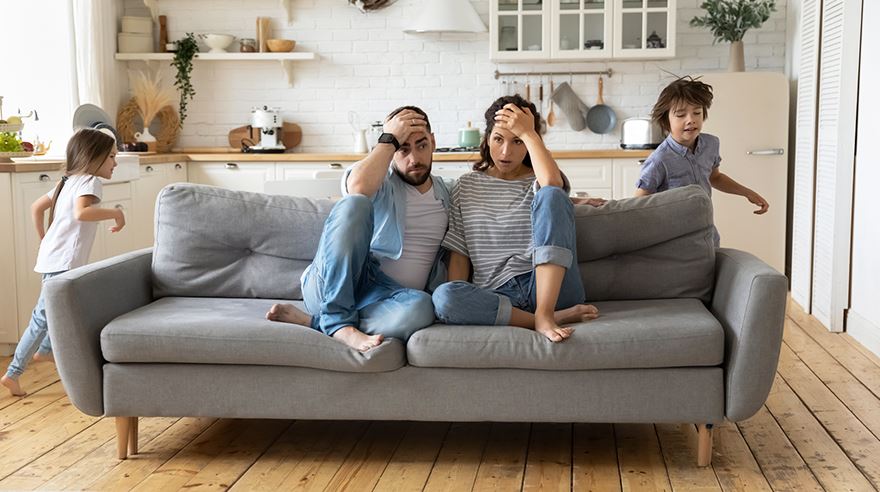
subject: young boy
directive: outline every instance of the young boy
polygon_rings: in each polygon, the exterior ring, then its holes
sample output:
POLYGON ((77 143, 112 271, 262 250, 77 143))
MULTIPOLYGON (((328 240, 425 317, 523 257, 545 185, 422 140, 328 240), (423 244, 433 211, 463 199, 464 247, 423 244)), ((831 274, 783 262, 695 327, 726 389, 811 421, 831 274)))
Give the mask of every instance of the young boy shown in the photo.
MULTIPOLYGON (((711 196, 712 188, 728 193, 740 195, 759 207, 754 214, 764 214, 769 208, 768 202, 756 192, 740 184, 719 170, 721 159, 719 152, 720 145, 718 137, 708 134, 701 134, 703 122, 707 117, 713 97, 711 86, 690 77, 682 77, 669 84, 661 93, 652 111, 652 119, 669 135, 646 160, 642 169, 635 196, 642 196, 692 184, 698 184, 711 196)), ((715 247, 719 246, 720 238, 715 230, 715 247)))

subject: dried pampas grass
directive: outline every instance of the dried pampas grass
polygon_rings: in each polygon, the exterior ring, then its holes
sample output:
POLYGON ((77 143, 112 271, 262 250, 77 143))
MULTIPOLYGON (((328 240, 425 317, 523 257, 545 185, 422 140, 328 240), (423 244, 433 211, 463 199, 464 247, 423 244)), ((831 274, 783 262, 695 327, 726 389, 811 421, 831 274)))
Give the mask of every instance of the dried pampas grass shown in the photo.
POLYGON ((144 127, 147 128, 153 119, 164 107, 172 105, 176 99, 173 90, 169 87, 161 87, 161 77, 158 73, 152 74, 148 74, 142 71, 137 71, 132 74, 131 83, 133 97, 144 123, 144 127))

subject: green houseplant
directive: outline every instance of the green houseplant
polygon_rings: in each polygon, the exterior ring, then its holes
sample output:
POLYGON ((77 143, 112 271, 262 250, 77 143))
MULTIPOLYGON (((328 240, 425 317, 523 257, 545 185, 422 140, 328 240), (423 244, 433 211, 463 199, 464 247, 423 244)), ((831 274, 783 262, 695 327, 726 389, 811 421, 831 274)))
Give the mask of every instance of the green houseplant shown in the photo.
POLYGON ((746 32, 750 29, 760 27, 776 9, 776 0, 705 0, 700 7, 707 12, 704 16, 691 18, 690 25, 694 27, 706 27, 713 33, 715 43, 722 41, 731 43, 730 58, 728 66, 729 71, 744 71, 743 45, 742 40, 746 32))
POLYGON ((186 33, 185 37, 174 42, 176 46, 175 54, 171 64, 177 71, 175 78, 174 86, 177 87, 180 94, 179 104, 180 124, 182 126, 186 116, 187 101, 192 99, 196 93, 191 81, 192 59, 199 50, 197 41, 192 33, 186 33))

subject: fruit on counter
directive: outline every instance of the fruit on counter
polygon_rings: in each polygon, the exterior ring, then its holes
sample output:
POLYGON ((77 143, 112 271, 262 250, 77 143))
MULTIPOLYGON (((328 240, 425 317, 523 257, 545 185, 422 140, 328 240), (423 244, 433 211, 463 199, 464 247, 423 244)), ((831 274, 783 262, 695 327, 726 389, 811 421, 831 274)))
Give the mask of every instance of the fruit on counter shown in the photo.
POLYGON ((11 116, 7 119, 6 123, 10 125, 17 125, 22 124, 22 119, 18 116, 11 116))
POLYGON ((23 150, 23 151, 28 152, 33 152, 34 150, 34 145, 30 142, 24 141, 20 143, 23 150))
POLYGON ((0 120, 0 124, 7 124, 7 120, 1 119, 0 120))
POLYGON ((21 152, 22 150, 21 140, 17 136, 15 133, 5 132, 0 132, 0 152, 21 152))

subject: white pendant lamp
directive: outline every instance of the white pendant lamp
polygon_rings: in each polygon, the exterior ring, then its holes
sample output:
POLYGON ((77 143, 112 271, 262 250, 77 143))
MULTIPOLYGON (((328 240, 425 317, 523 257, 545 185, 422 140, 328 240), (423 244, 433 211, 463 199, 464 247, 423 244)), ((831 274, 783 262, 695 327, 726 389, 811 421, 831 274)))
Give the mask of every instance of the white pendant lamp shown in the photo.
POLYGON ((406 28, 405 32, 425 33, 432 32, 486 32, 486 27, 469 0, 424 0, 421 13, 413 24, 406 28))

